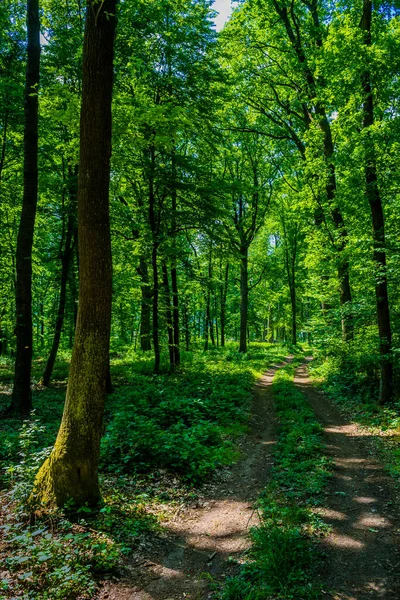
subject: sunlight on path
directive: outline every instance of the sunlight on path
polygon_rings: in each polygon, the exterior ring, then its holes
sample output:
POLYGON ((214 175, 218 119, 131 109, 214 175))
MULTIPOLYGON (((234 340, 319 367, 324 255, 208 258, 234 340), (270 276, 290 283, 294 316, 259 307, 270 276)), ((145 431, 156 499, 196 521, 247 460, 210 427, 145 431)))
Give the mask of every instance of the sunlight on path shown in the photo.
POLYGON ((393 481, 385 473, 383 467, 370 457, 371 451, 366 444, 369 436, 355 425, 346 423, 338 411, 322 393, 311 386, 306 367, 302 366, 296 371, 295 384, 305 393, 319 420, 324 427, 327 452, 334 465, 333 475, 325 505, 314 510, 332 527, 332 532, 320 543, 327 555, 323 579, 328 585, 327 595, 338 600, 352 600, 375 599, 395 600, 400 598, 399 571, 400 562, 399 545, 399 524, 392 512, 393 498, 393 481))

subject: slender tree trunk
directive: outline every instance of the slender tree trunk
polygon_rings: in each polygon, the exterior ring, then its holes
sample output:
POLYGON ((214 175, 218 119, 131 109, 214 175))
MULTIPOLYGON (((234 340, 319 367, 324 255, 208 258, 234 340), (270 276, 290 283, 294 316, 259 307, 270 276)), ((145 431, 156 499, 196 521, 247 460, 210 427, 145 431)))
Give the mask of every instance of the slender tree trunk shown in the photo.
POLYGON ((22 208, 17 240, 16 257, 16 353, 14 383, 10 412, 27 417, 32 409, 31 386, 32 345, 33 341, 32 326, 32 251, 38 192, 38 94, 40 63, 40 33, 39 4, 38 0, 27 0, 27 60, 24 105, 24 187, 22 208))
POLYGON ((296 295, 296 291, 294 282, 290 293, 291 297, 291 302, 292 324, 292 344, 295 345, 297 344, 297 318, 296 295))
POLYGON ((178 284, 177 261, 176 236, 175 232, 176 226, 177 202, 177 191, 176 187, 177 181, 175 151, 173 151, 171 159, 173 175, 172 200, 172 216, 173 248, 171 264, 171 279, 172 301, 173 338, 173 348, 174 356, 173 361, 175 366, 180 365, 180 334, 179 311, 179 297, 178 284))
POLYGON ((216 343, 217 349, 219 346, 219 331, 218 324, 217 305, 217 298, 215 294, 214 296, 214 305, 215 323, 215 327, 216 343))
POLYGON ((208 288, 207 293, 206 308, 205 317, 204 336, 205 342, 204 347, 205 351, 207 351, 209 346, 209 325, 211 320, 210 307, 210 291, 208 288))
MULTIPOLYGON (((380 379, 379 404, 383 405, 391 402, 393 393, 393 366, 391 358, 392 338, 387 280, 385 242, 385 230, 384 215, 381 196, 379 190, 375 150, 371 130, 374 123, 374 104, 370 72, 368 68, 362 73, 362 84, 364 96, 363 109, 363 129, 366 193, 371 211, 372 221, 374 252, 373 256, 375 264, 375 287, 381 360, 380 369, 380 379)), ((363 14, 360 25, 364 33, 364 43, 369 48, 372 44, 371 32, 372 12, 372 0, 363 0, 363 14)))
POLYGON ((288 281, 291 303, 292 331, 292 344, 297 345, 297 312, 296 289, 296 264, 297 244, 297 240, 294 233, 294 238, 286 240, 285 245, 285 258, 288 281), (288 244, 290 244, 290 250, 289 252, 288 244))
POLYGON ((211 310, 211 298, 210 301, 210 306, 209 321, 209 325, 210 337, 212 346, 216 346, 215 342, 214 327, 214 323, 211 310))
POLYGON ((239 352, 243 353, 247 352, 247 331, 248 309, 249 290, 248 279, 248 246, 242 246, 240 250, 241 261, 240 280, 240 333, 239 352))
POLYGON ((138 270, 142 280, 141 291, 141 310, 140 333, 140 347, 142 351, 151 351, 151 312, 152 292, 149 283, 149 276, 147 263, 144 256, 140 256, 139 266, 138 270))
POLYGON ((156 211, 156 199, 154 189, 154 179, 155 153, 154 144, 149 147, 150 162, 149 185, 149 221, 152 234, 152 259, 153 281, 153 299, 152 310, 153 332, 153 346, 155 362, 154 363, 154 371, 157 375, 160 371, 161 354, 159 338, 159 275, 158 271, 159 227, 159 210, 156 211))
POLYGON ((225 337, 226 315, 226 303, 228 286, 229 274, 229 263, 227 263, 225 270, 225 274, 224 281, 222 286, 221 295, 220 323, 221 329, 221 347, 225 347, 225 337))
POLYGON ((170 364, 170 368, 173 369, 175 365, 174 360, 174 335, 172 318, 171 303, 169 284, 167 265, 163 260, 162 265, 162 278, 164 290, 165 312, 166 321, 167 325, 168 341, 169 358, 170 364))
POLYGON ((159 285, 158 262, 157 258, 158 256, 158 243, 153 241, 152 258, 153 282, 153 304, 152 308, 153 334, 153 345, 155 361, 154 366, 154 371, 157 375, 160 371, 161 354, 159 339, 159 312, 158 308, 159 292, 159 285))
POLYGON ((186 297, 184 298, 183 311, 184 324, 185 336, 185 343, 186 351, 190 351, 190 334, 189 323, 188 312, 187 301, 186 297))
POLYGON ((347 256, 348 236, 343 217, 338 207, 335 207, 337 189, 336 184, 336 173, 335 166, 333 162, 334 150, 330 125, 324 111, 320 109, 321 115, 322 129, 324 133, 324 148, 328 171, 328 177, 326 191, 328 200, 331 205, 331 215, 338 235, 338 239, 336 243, 336 248, 338 255, 338 261, 337 274, 339 286, 340 300, 342 315, 342 334, 344 341, 349 342, 354 338, 354 321, 351 307, 352 297, 350 283, 350 268, 347 256))
POLYGON ((39 309, 40 307, 40 337, 39 335, 40 340, 40 344, 41 350, 43 350, 44 344, 44 303, 41 299, 39 309))
POLYGON ((64 250, 61 255, 61 262, 62 268, 61 272, 60 289, 59 303, 52 346, 42 378, 42 384, 47 387, 50 382, 59 346, 64 320, 66 300, 66 293, 68 277, 72 257, 73 247, 73 237, 75 216, 71 209, 68 219, 64 250))
POLYGON ((171 273, 172 304, 173 330, 173 339, 174 361, 174 365, 176 366, 180 364, 180 335, 179 312, 179 301, 178 280, 176 264, 176 259, 174 258, 172 262, 171 273))
POLYGON ((83 86, 80 131, 80 158, 78 192, 78 213, 80 277, 78 317, 64 412, 55 445, 50 456, 41 468, 36 478, 34 494, 41 503, 61 506, 71 499, 78 505, 86 504, 95 505, 100 499, 98 476, 98 466, 106 386, 109 364, 109 348, 111 321, 112 267, 109 210, 109 191, 111 144, 111 107, 113 76, 113 59, 116 0, 106 0, 101 4, 90 0, 87 7, 83 54, 83 86))
MULTIPOLYGON (((331 216, 339 237, 335 247, 338 254, 338 281, 340 293, 340 301, 342 316, 342 332, 344 341, 351 341, 354 336, 354 326, 351 305, 352 298, 351 293, 349 272, 350 268, 347 256, 348 237, 343 217, 337 205, 336 192, 336 171, 334 161, 334 147, 330 123, 325 108, 319 101, 315 102, 317 95, 317 84, 313 73, 308 63, 301 37, 301 32, 291 14, 291 10, 288 6, 280 4, 277 0, 273 0, 275 9, 283 23, 293 49, 297 56, 305 81, 305 89, 309 97, 309 101, 314 107, 315 113, 319 120, 319 124, 324 136, 323 140, 325 160, 328 173, 326 188, 327 199, 329 203, 331 216)), ((307 4, 313 19, 315 40, 320 49, 323 45, 323 39, 321 33, 321 25, 318 12, 319 4, 313 1, 307 4)), ((307 115, 304 123, 308 129, 312 120, 307 115)), ((320 77, 320 85, 325 85, 320 77)), ((304 149, 301 156, 305 159, 304 149)))

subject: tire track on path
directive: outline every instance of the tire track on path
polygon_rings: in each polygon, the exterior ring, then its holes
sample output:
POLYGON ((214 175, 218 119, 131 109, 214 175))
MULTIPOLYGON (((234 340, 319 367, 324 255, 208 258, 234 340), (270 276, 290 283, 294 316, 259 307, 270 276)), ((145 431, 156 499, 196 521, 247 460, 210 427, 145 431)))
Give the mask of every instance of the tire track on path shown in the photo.
POLYGON ((303 365, 296 370, 294 383, 304 393, 323 427, 328 456, 332 459, 334 466, 332 479, 329 485, 325 506, 317 511, 332 528, 332 533, 322 540, 321 544, 326 556, 322 577, 329 590, 324 597, 331 597, 340 600, 360 600, 375 599, 396 600, 400 599, 400 554, 399 543, 400 524, 395 502, 396 496, 393 479, 387 475, 383 467, 371 455, 371 449, 368 445, 369 436, 365 431, 345 421, 337 409, 324 394, 313 387, 309 378, 307 364, 303 365))

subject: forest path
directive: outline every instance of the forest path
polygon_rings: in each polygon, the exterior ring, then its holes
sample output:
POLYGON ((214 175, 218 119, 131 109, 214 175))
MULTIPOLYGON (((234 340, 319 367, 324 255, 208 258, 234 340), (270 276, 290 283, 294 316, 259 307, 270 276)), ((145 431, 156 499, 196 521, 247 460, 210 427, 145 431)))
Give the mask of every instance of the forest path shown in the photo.
POLYGON ((320 543, 326 556, 323 579, 331 593, 326 593, 325 598, 330 597, 336 600, 353 600, 376 599, 395 600, 400 598, 400 560, 399 545, 400 524, 395 504, 396 494, 392 479, 385 472, 383 468, 371 455, 371 439, 366 432, 355 425, 347 423, 327 397, 311 385, 306 364, 297 369, 294 382, 306 396, 324 429, 324 436, 328 455, 334 463, 333 476, 328 488, 328 494, 324 508, 317 509, 324 521, 331 525, 333 532, 320 543))
POLYGON ((177 600, 184 599, 199 600, 208 598, 211 579, 203 574, 208 574, 217 580, 235 569, 233 559, 240 562, 243 553, 250 545, 248 534, 249 528, 258 522, 258 514, 254 509, 254 502, 267 483, 272 462, 272 454, 276 437, 276 426, 272 393, 272 383, 276 370, 284 365, 276 365, 268 370, 256 384, 252 409, 251 429, 241 446, 242 459, 227 472, 223 480, 208 487, 202 506, 177 513, 174 519, 164 524, 166 536, 155 540, 136 562, 131 565, 129 579, 124 583, 107 583, 98 596, 99 600, 177 600))

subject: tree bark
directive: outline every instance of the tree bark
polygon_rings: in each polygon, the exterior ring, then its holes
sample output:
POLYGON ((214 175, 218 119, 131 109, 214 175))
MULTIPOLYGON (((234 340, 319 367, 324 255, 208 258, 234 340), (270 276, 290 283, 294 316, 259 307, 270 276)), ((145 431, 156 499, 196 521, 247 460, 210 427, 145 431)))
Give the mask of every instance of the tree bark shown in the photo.
POLYGON ((187 300, 185 296, 184 300, 183 309, 184 324, 185 338, 185 344, 187 353, 190 349, 190 333, 189 324, 188 311, 187 300))
POLYGON ((174 367, 180 365, 180 335, 179 312, 179 301, 178 278, 176 264, 176 260, 174 256, 172 263, 171 272, 172 305, 173 334, 174 367))
POLYGON ((169 360, 170 364, 170 368, 173 369, 175 365, 174 360, 174 337, 172 317, 171 304, 170 292, 169 285, 168 272, 166 263, 163 260, 162 265, 162 278, 164 290, 165 314, 167 326, 168 340, 169 360))
POLYGON ((141 291, 141 310, 140 333, 140 347, 142 351, 151 351, 151 313, 152 291, 149 284, 149 276, 147 263, 144 256, 140 256, 139 266, 138 270, 142 280, 141 291))
POLYGON ((205 317, 204 334, 204 339, 205 341, 204 346, 204 350, 207 351, 209 346, 209 324, 211 320, 210 307, 210 291, 208 288, 207 292, 206 307, 205 317))
POLYGON ((89 0, 87 9, 83 53, 83 86, 80 129, 80 158, 78 192, 79 265, 80 277, 78 317, 64 412, 55 445, 50 456, 40 469, 35 481, 34 495, 41 503, 61 506, 71 499, 78 505, 86 504, 95 505, 101 498, 98 479, 98 467, 100 444, 109 361, 109 347, 111 322, 112 270, 109 211, 109 191, 111 144, 111 111, 116 0, 105 0, 102 4, 89 0))
POLYGON ((159 211, 156 211, 156 199, 154 189, 154 177, 155 155, 154 145, 151 145, 149 149, 150 164, 149 181, 149 221, 152 234, 152 260, 153 282, 152 323, 154 358, 155 358, 154 367, 154 371, 157 375, 160 371, 161 355, 159 337, 159 275, 158 271, 159 227, 159 211))
POLYGON ((239 352, 243 353, 247 352, 247 332, 248 310, 249 287, 248 282, 248 247, 243 245, 240 249, 241 264, 240 273, 240 331, 239 352))
POLYGON ((226 303, 228 286, 229 274, 229 263, 226 264, 224 280, 221 291, 221 297, 220 320, 220 327, 221 331, 220 335, 221 339, 221 347, 225 347, 225 336, 226 314, 226 303))
MULTIPOLYGON (((379 404, 383 405, 391 402, 393 394, 393 366, 391 358, 392 340, 386 266, 386 250, 384 214, 378 181, 376 158, 374 143, 371 132, 371 128, 374 123, 374 100, 370 72, 368 68, 362 73, 362 84, 364 96, 363 109, 363 133, 366 194, 371 211, 374 249, 373 256, 375 264, 375 287, 380 354, 380 377, 379 404)), ((372 44, 371 32, 372 14, 372 0, 363 0, 363 13, 360 26, 364 34, 364 43, 369 48, 372 44)))
POLYGON ((159 313, 158 309, 159 289, 159 284, 158 263, 157 259, 158 255, 158 244, 153 241, 152 259, 153 281, 153 303, 152 310, 153 332, 153 344, 155 361, 154 366, 154 371, 157 375, 160 370, 161 355, 159 339, 159 313))
POLYGON ((38 193, 38 91, 40 71, 40 33, 39 0, 27 0, 27 61, 24 103, 24 184, 22 208, 17 239, 16 258, 16 353, 14 383, 10 411, 23 417, 28 416, 32 408, 31 385, 32 346, 33 342, 32 323, 32 252, 38 193))
POLYGON ((61 262, 60 296, 52 346, 41 381, 43 386, 49 386, 60 342, 64 321, 66 301, 66 292, 69 272, 72 259, 73 249, 73 241, 75 226, 75 216, 77 191, 76 184, 76 175, 70 173, 70 181, 68 181, 70 201, 65 238, 65 244, 60 256, 61 262))

